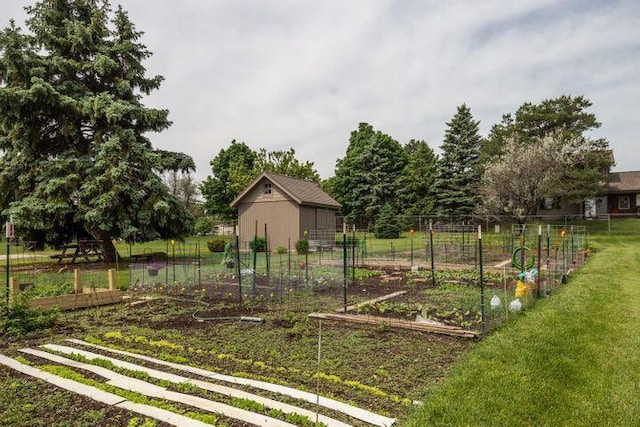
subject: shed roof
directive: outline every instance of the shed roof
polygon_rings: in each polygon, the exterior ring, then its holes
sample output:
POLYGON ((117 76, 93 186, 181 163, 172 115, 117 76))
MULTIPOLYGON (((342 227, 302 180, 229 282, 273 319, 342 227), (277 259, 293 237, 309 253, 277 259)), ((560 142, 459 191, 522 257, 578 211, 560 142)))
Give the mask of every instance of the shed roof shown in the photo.
POLYGON ((265 178, 278 187, 286 194, 300 205, 306 205, 323 206, 334 209, 338 209, 342 206, 321 189, 313 182, 290 177, 269 172, 263 172, 240 194, 235 198, 231 204, 232 207, 236 207, 245 196, 261 181, 265 178))
POLYGON ((607 193, 640 192, 640 171, 630 171, 626 172, 611 172, 609 175, 609 181, 606 186, 607 193))

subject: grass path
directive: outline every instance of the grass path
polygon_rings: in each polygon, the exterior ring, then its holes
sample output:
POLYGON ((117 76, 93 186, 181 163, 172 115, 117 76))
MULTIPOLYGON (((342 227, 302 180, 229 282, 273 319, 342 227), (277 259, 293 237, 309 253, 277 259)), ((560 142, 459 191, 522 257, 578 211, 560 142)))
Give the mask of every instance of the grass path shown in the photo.
POLYGON ((443 385, 426 393, 424 406, 415 412, 406 424, 412 426, 442 425, 533 426, 639 426, 640 420, 640 238, 613 236, 595 239, 599 250, 578 273, 570 277, 569 283, 501 330, 489 337, 456 367, 443 385))

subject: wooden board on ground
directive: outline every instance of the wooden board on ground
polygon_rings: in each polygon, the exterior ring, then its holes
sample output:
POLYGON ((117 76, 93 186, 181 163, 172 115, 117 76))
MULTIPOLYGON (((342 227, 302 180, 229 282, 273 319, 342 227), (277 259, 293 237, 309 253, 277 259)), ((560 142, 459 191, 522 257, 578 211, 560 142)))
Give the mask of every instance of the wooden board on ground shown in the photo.
POLYGON ((408 329, 443 334, 453 336, 472 338, 477 337, 480 333, 477 331, 467 330, 457 326, 447 325, 440 325, 425 323, 375 316, 326 313, 309 313, 310 318, 329 320, 344 321, 361 324, 381 325, 384 324, 391 328, 404 329, 408 329))
MULTIPOLYGON (((404 294, 408 291, 398 291, 391 294, 386 295, 373 299, 369 300, 356 304, 348 306, 346 309, 347 312, 354 310, 360 307, 394 298, 404 294)), ((341 313, 345 312, 344 308, 336 309, 336 312, 341 313)))
POLYGON ((105 290, 96 292, 72 294, 40 298, 36 298, 29 300, 29 305, 31 309, 40 309, 45 311, 50 309, 58 305, 62 310, 66 310, 89 307, 93 306, 111 304, 122 301, 122 292, 119 290, 105 290))

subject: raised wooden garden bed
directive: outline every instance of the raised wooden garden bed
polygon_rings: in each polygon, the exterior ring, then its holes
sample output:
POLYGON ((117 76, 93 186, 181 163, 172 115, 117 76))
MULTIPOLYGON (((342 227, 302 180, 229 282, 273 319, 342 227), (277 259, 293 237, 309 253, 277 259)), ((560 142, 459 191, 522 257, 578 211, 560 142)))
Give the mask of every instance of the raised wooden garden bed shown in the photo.
MULTIPOLYGON (((74 272, 74 286, 75 292, 71 294, 48 297, 34 298, 29 300, 29 307, 32 309, 39 309, 45 311, 49 310, 56 306, 64 310, 71 310, 76 309, 116 303, 122 301, 122 292, 117 289, 117 284, 116 273, 114 269, 108 269, 108 289, 94 288, 82 288, 80 270, 76 269, 74 272)), ((10 278, 10 294, 12 298, 18 295, 20 291, 20 287, 17 278, 10 278)))

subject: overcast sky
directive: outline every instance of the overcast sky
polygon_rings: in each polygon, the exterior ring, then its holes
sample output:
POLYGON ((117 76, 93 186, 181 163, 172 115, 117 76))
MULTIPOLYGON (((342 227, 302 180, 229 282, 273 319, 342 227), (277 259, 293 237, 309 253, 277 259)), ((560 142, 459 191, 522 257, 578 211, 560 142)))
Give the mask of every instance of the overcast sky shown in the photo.
MULTIPOLYGON (((438 152, 446 126, 460 104, 468 104, 484 137, 504 113, 514 112, 523 102, 538 102, 563 95, 584 96, 594 102, 591 110, 603 125, 591 136, 608 138, 617 162, 615 170, 640 170, 638 127, 640 123, 640 0, 577 1, 539 0, 524 1, 388 0, 122 0, 111 5, 122 4, 139 31, 145 32, 142 41, 154 54, 145 64, 150 74, 164 75, 165 83, 144 102, 149 106, 169 109, 173 125, 163 133, 149 135, 157 148, 186 152, 196 160, 199 181, 212 173, 208 162, 234 139, 245 142, 253 149, 286 150, 293 147, 301 161, 313 161, 322 178, 333 176, 336 160, 345 156, 350 132, 365 121, 404 144, 411 139, 423 139, 438 152)), ((25 16, 22 7, 33 2, 25 0, 0 0, 0 22, 4 28, 12 16, 22 26, 25 16)))

